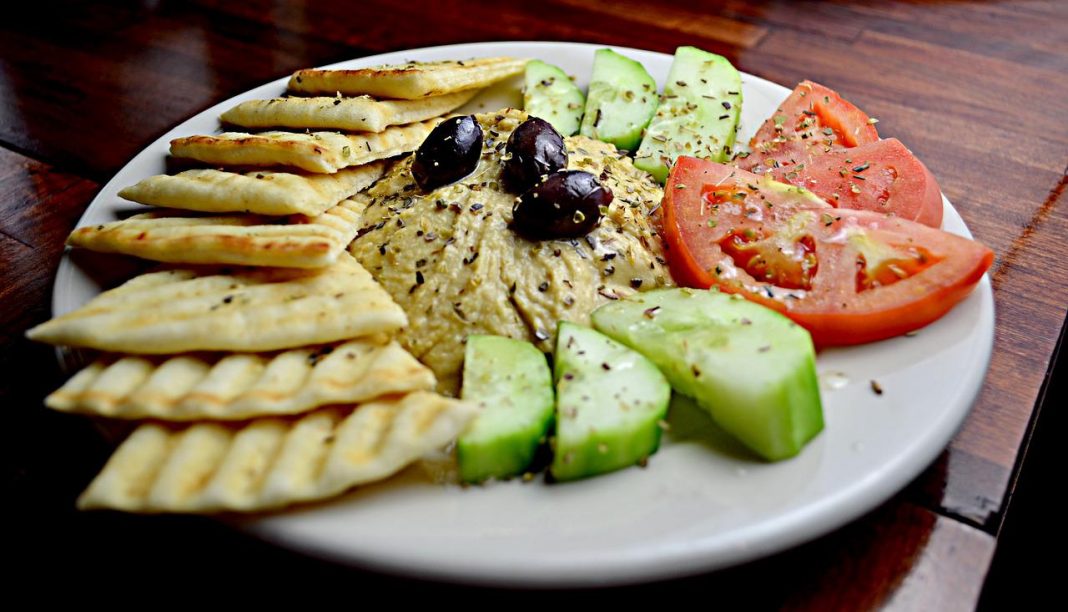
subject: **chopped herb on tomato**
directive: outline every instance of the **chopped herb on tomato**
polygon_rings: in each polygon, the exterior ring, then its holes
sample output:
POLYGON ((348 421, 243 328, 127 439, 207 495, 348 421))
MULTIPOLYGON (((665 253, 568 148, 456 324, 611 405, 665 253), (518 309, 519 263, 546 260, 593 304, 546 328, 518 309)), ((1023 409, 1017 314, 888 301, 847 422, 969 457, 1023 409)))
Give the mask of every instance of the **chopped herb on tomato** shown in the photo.
POLYGON ((807 81, 800 84, 758 131, 749 144, 755 154, 747 158, 736 158, 736 164, 745 170, 768 174, 776 180, 806 187, 838 207, 880 212, 940 228, 943 212, 943 203, 939 186, 930 171, 896 139, 879 140, 874 121, 861 110, 824 86, 807 81), (815 97, 807 96, 813 92, 821 94, 815 97))
POLYGON ((689 157, 680 157, 671 173, 662 206, 665 239, 671 271, 680 284, 692 287, 716 287, 779 310, 810 331, 817 345, 848 345, 879 340, 919 329, 942 316, 969 294, 992 263, 993 253, 980 243, 890 215, 860 210, 835 209, 807 189, 792 186, 731 167, 689 157), (680 184, 688 186, 683 191, 669 187, 680 184), (740 202, 731 196, 740 193, 746 197, 740 202))

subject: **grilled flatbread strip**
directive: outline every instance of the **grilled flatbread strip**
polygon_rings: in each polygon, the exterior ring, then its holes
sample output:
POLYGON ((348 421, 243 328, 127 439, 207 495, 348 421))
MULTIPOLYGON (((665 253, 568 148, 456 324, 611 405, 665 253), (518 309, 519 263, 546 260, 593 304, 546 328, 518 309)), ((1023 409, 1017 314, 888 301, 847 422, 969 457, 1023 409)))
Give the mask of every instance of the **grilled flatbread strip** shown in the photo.
POLYGON ((376 100, 367 96, 353 97, 287 97, 264 100, 252 100, 241 103, 220 115, 224 123, 251 128, 329 129, 354 131, 381 132, 390 126, 418 122, 450 113, 473 98, 478 90, 470 90, 415 100, 376 100))
POLYGON ((387 164, 384 160, 340 170, 333 174, 298 174, 263 170, 244 174, 213 169, 190 170, 174 175, 158 175, 150 177, 120 191, 119 196, 141 204, 171 208, 207 212, 245 212, 257 214, 282 216, 294 214, 316 216, 366 188, 383 175, 387 164))
POLYGON ((456 61, 414 62, 352 70, 334 70, 306 69, 295 72, 289 82, 289 91, 307 94, 333 94, 337 92, 347 95, 367 94, 387 98, 413 99, 487 86, 495 82, 522 72, 528 60, 503 57, 456 61))
POLYGON ((316 173, 336 173, 343 162, 340 152, 346 149, 351 152, 351 145, 346 136, 335 132, 294 133, 288 132, 266 132, 255 134, 236 132, 225 132, 215 135, 199 135, 183 137, 172 140, 170 144, 170 154, 175 157, 191 159, 210 164, 226 166, 288 166, 316 173))
POLYGON ((141 275, 114 289, 102 293, 81 308, 29 329, 26 336, 37 341, 116 352, 139 354, 169 354, 199 350, 216 351, 261 352, 334 342, 373 334, 391 333, 408 324, 404 312, 348 253, 341 253, 333 266, 314 270, 274 268, 181 268, 141 275))
POLYGON ((206 216, 196 213, 162 210, 137 215, 107 224, 78 228, 67 239, 69 245, 101 252, 116 253, 169 263, 204 264, 225 264, 306 268, 329 266, 355 237, 359 229, 362 206, 351 200, 346 200, 319 216, 269 217, 254 215, 206 216))
POLYGON ((295 421, 272 418, 256 419, 237 428, 216 423, 197 423, 184 428, 151 423, 140 426, 119 448, 77 502, 80 509, 108 508, 132 512, 181 512, 258 511, 335 496, 355 486, 384 479, 454 439, 479 410, 474 404, 418 391, 399 399, 377 401, 352 408, 333 407, 313 412, 295 421))
POLYGON ((346 135, 334 132, 297 133, 276 131, 253 134, 233 132, 185 137, 172 140, 170 149, 173 156, 192 159, 209 164, 239 166, 290 166, 310 172, 332 174, 343 168, 365 164, 415 150, 442 119, 435 118, 411 124, 390 127, 381 132, 346 135))
POLYGON ((325 405, 357 403, 386 395, 433 389, 435 382, 433 374, 396 343, 383 337, 349 341, 344 344, 302 348, 276 353, 189 354, 160 358, 125 355, 106 355, 79 372, 45 400, 46 405, 55 410, 127 419, 151 418, 169 421, 216 420, 238 420, 254 417, 299 414, 325 405))

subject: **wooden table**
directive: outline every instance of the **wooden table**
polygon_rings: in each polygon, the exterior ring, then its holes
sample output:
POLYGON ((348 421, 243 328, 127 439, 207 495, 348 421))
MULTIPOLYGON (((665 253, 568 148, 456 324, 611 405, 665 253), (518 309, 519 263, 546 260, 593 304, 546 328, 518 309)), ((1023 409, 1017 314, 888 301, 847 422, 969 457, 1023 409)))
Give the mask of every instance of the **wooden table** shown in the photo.
POLYGON ((296 69, 391 50, 461 42, 521 39, 567 40, 639 47, 666 52, 687 43, 726 55, 738 68, 787 85, 807 78, 828 84, 881 120, 880 133, 900 138, 928 165, 973 232, 998 254, 991 275, 997 307, 995 351, 986 383, 973 411, 946 451, 912 486, 864 518, 814 543, 740 568, 641 589, 667 594, 681 588, 759 607, 949 609, 974 607, 991 561, 1003 516, 1065 318, 1068 295, 1068 214, 1063 200, 1068 150, 1068 2, 748 2, 647 4, 633 0, 604 3, 552 0, 511 8, 496 2, 362 2, 346 8, 337 3, 202 0, 119 7, 79 3, 29 2, 0 22, 0 401, 7 413, 4 450, 5 504, 22 522, 9 528, 27 568, 74 580, 137 580, 164 584, 193 558, 201 581, 220 581, 234 573, 260 581, 314 576, 370 588, 403 588, 430 594, 453 593, 456 589, 364 574, 280 552, 206 521, 182 518, 142 518, 73 512, 72 501, 109 452, 86 420, 47 412, 40 400, 60 379, 52 349, 23 341, 24 329, 47 318, 52 281, 65 237, 101 185, 138 151, 174 124, 221 100, 296 69))

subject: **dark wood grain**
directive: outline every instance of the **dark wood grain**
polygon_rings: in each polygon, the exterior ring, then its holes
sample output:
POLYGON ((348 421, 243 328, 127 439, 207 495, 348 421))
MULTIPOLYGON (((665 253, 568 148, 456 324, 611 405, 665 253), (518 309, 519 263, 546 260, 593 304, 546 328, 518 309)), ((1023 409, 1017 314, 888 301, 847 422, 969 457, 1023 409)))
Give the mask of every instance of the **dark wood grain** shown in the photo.
MULTIPOLYGON (((91 3, 68 2, 60 10, 51 2, 22 4, 15 14, 0 21, 0 55, 3 59, 5 82, 0 91, 0 142, 98 178, 108 178, 146 143, 185 118, 233 94, 329 56, 360 54, 361 50, 343 47, 311 35, 297 35, 287 30, 211 10, 199 10, 179 2, 162 2, 154 9, 143 6, 110 6, 105 10, 91 3)), ((261 7, 265 18, 275 12, 261 7)))
MULTIPOLYGON (((73 514, 70 503, 108 451, 84 420, 44 412, 39 400, 59 380, 51 350, 22 341, 24 328, 47 317, 50 287, 64 238, 97 189, 134 154, 169 127, 212 104, 292 70, 379 52, 441 44, 514 39, 571 40, 669 51, 688 43, 724 54, 741 69, 789 85, 805 78, 824 82, 880 119, 880 134, 899 137, 928 165, 977 238, 994 248, 998 259, 991 271, 997 311, 995 350, 983 390, 970 416, 945 453, 906 492, 862 520, 810 545, 740 568, 651 588, 656 593, 715 591, 740 604, 749 593, 756 607, 945 609, 968 608, 976 602, 1068 305, 1068 211, 1064 196, 1068 151, 1068 2, 789 2, 593 3, 568 0, 507 4, 487 0, 442 2, 280 3, 267 0, 164 2, 117 6, 79 2, 22 3, 0 22, 0 379, 0 402, 13 408, 5 430, 21 432, 3 449, 4 471, 20 512, 52 520, 50 546, 102 546, 115 542, 117 556, 151 554, 143 541, 161 537, 174 546, 223 542, 217 569, 245 563, 262 573, 268 564, 307 576, 322 574, 398 589, 414 583, 357 573, 275 552, 204 522, 73 514), (109 540, 99 530, 130 529, 129 539, 109 540)), ((421 585, 427 593, 455 593, 449 587, 421 585)), ((47 532, 24 532, 26 545, 47 532)), ((623 601, 634 591, 615 591, 623 601)))
POLYGON ((63 240, 98 187, 95 183, 5 150, 0 150, 0 237, 0 391, 0 404, 4 411, 4 440, 0 447, 0 461, 4 476, 5 515, 12 519, 4 534, 18 550, 23 536, 30 538, 41 536, 32 527, 48 525, 63 507, 69 508, 74 496, 109 450, 87 421, 70 419, 43 409, 40 399, 62 379, 53 348, 29 342, 22 336, 25 329, 49 318, 52 280, 63 248, 63 240))
MULTIPOLYGON (((786 84, 806 77, 828 83, 880 119, 880 134, 899 137, 928 165, 977 238, 993 248, 998 257, 992 275, 998 309, 995 348, 990 372, 976 408, 942 460, 950 469, 932 471, 924 490, 939 507, 981 524, 996 523, 1019 450, 1068 305, 1068 284, 1050 280, 1066 277, 1068 261, 1048 254, 1063 250, 1062 237, 1068 235, 1068 213, 1061 198, 1068 157, 1068 128, 1051 119, 1068 112, 1068 99, 1058 87, 1032 87, 1028 83, 1064 83, 1068 77, 1068 35, 1040 25, 1052 17, 1036 2, 1017 11, 995 6, 975 6, 963 11, 959 3, 928 3, 922 20, 912 6, 900 4, 872 7, 836 5, 822 8, 851 32, 845 36, 824 35, 819 41, 819 52, 806 52, 801 63, 797 53, 814 45, 811 29, 796 25, 773 30, 756 48, 740 54, 740 66, 786 84), (1034 33, 1005 41, 1005 32, 1034 33)), ((792 3, 777 20, 805 23, 806 3, 792 3)))

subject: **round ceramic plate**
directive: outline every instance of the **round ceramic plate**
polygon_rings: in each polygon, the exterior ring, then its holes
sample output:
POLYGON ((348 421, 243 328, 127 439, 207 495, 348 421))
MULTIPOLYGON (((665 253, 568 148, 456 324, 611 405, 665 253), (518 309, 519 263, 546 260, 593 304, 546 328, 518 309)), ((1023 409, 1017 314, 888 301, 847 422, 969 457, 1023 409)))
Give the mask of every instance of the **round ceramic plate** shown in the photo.
MULTIPOLYGON (((676 401, 662 447, 644 469, 638 467, 566 485, 515 481, 468 488, 435 484, 415 468, 386 483, 365 487, 335 501, 237 521, 240 526, 268 540, 315 555, 393 572, 473 583, 552 586, 617 584, 692 574, 743 562, 787 548, 837 528, 886 500, 930 464, 959 427, 979 391, 991 353, 994 319, 991 286, 985 276, 975 292, 945 317, 916 334, 861 346, 823 351, 818 359, 827 428, 797 458, 776 463, 762 463, 745 454, 691 405, 676 401), (873 393, 873 380, 884 392, 873 393)), ((117 190, 163 170, 170 138, 218 131, 217 116, 238 101, 281 95, 286 79, 279 79, 202 112, 161 137, 125 166, 90 205, 79 225, 112 221, 117 210, 131 207, 117 198, 117 190)), ((505 55, 541 59, 560 66, 586 86, 596 45, 553 43, 470 44, 404 51, 341 63, 331 67, 350 68, 386 63, 505 55)), ((788 94, 788 88, 743 73, 744 106, 738 143, 743 143, 788 94)), ((91 269, 64 258, 56 279, 54 310, 57 315, 78 307, 100 291, 91 269)), ((520 78, 482 93, 463 110, 476 112, 521 105, 520 78)), ((673 57, 629 48, 617 50, 641 62, 662 85, 673 57)), ((958 214, 946 200, 944 229, 965 236, 970 235, 958 214)))

